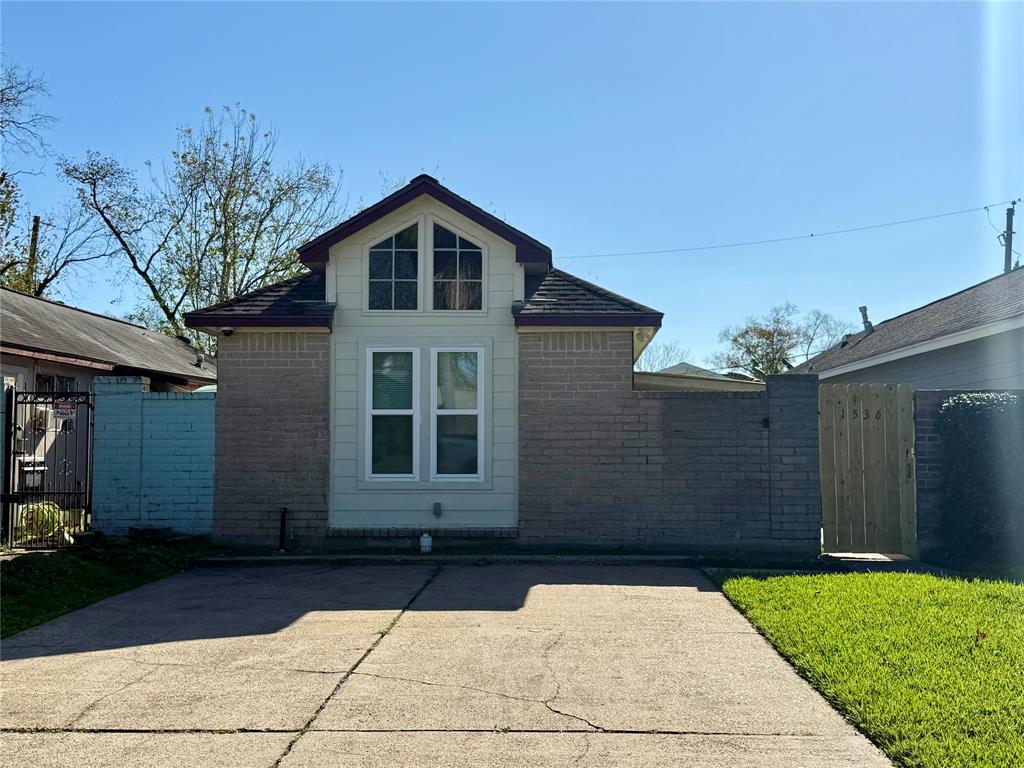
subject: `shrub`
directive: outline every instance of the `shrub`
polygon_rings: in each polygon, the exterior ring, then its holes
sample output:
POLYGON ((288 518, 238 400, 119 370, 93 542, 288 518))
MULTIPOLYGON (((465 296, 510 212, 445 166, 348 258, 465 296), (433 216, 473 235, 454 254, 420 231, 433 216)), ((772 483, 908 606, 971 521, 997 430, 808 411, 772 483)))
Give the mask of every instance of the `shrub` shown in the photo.
POLYGON ((945 471, 941 530, 945 559, 954 564, 979 564, 993 561, 1012 564, 1021 560, 1024 553, 1024 397, 1008 392, 959 393, 947 399, 940 408, 938 425, 941 436, 945 471))

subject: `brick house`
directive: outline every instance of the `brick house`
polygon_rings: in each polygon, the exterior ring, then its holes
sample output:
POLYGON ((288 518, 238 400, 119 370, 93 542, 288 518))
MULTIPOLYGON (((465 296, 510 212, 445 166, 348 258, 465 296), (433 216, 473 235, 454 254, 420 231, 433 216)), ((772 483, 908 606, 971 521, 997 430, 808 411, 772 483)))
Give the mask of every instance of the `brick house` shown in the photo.
POLYGON ((660 327, 663 314, 552 267, 551 249, 423 175, 298 250, 307 274, 186 316, 187 325, 218 335, 214 532, 224 542, 264 545, 277 542, 280 508, 287 507, 288 540, 305 544, 384 537, 502 537, 536 545, 672 546, 816 550, 818 543, 816 377, 786 377, 761 392, 636 392, 633 386, 633 363, 660 327), (788 429, 784 440, 768 421, 788 429))

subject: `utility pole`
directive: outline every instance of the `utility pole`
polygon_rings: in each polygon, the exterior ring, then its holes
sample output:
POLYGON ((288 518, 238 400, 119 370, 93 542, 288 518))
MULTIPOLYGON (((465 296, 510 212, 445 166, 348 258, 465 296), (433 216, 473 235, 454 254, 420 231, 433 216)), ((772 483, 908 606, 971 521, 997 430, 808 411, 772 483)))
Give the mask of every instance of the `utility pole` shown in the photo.
POLYGON ((40 216, 35 215, 32 220, 32 224, 26 270, 29 279, 33 283, 32 288, 34 291, 37 268, 37 258, 38 240, 41 221, 40 216))
POLYGON ((1012 260, 1013 252, 1012 247, 1013 233, 1013 224, 1015 205, 1015 201, 1011 206, 1006 209, 1006 229, 1002 236, 1002 240, 1004 247, 1004 273, 1008 273, 1013 269, 1012 260))

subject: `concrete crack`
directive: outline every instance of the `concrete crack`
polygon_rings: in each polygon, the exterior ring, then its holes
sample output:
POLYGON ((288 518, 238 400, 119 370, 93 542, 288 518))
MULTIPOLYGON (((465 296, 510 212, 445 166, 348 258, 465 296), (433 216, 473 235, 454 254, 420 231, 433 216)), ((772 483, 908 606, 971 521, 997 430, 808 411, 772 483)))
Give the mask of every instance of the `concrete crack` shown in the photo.
POLYGON ((443 569, 443 565, 438 565, 416 592, 411 597, 388 626, 367 649, 360 657, 341 677, 339 681, 302 728, 286 746, 283 752, 273 764, 273 768, 279 768, 284 759, 289 755, 294 746, 312 727, 317 719, 331 700, 340 690, 344 684, 356 671, 363 662, 379 645, 388 634, 395 628, 402 617, 437 577, 443 569))
POLYGON ((146 670, 140 675, 118 687, 117 689, 106 694, 89 703, 79 714, 70 720, 67 727, 71 728, 97 706, 102 702, 122 692, 131 686, 143 680, 159 670, 156 668, 151 668, 146 670))

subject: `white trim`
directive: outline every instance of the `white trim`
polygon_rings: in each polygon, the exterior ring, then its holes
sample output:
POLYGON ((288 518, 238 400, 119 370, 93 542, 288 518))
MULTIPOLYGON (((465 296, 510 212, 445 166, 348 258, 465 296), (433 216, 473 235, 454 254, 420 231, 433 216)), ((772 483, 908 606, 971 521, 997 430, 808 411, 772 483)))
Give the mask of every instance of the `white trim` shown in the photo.
POLYGON ((462 316, 486 315, 488 308, 488 273, 489 251, 487 243, 472 235, 446 219, 434 214, 426 214, 426 251, 429 256, 429 269, 426 275, 427 286, 425 311, 443 315, 462 316), (437 309, 433 307, 434 273, 434 254, 433 227, 435 223, 452 232, 457 236, 470 241, 481 250, 481 308, 477 310, 455 310, 437 309))
POLYGON ((406 219, 401 223, 370 239, 361 243, 362 265, 362 314, 369 316, 387 316, 418 315, 424 312, 424 301, 423 274, 425 265, 424 248, 425 237, 423 233, 426 228, 424 222, 426 216, 420 213, 406 219), (374 245, 407 229, 412 226, 416 226, 417 230, 417 309, 411 310, 379 309, 375 310, 369 308, 369 253, 374 245))
POLYGON ((370 346, 366 347, 366 396, 365 407, 366 419, 364 451, 365 475, 367 481, 415 481, 419 479, 419 441, 420 437, 419 382, 419 349, 415 347, 370 346), (390 474, 373 474, 373 418, 376 415, 386 416, 391 415, 412 416, 412 473, 404 475, 390 474), (412 354, 412 409, 373 409, 373 354, 378 352, 408 352, 412 354))
POLYGON ((986 324, 901 348, 890 352, 877 355, 855 362, 829 369, 819 373, 819 379, 825 379, 864 369, 967 342, 1009 331, 1024 328, 1024 314, 1017 317, 986 324))
POLYGON ((485 359, 484 348, 479 346, 467 346, 463 347, 431 347, 430 438, 430 480, 439 482, 460 481, 484 481, 484 447, 485 439, 484 416, 484 405, 485 359), (442 475, 437 473, 437 418, 442 414, 447 416, 470 415, 477 417, 477 460, 478 472, 474 475, 442 475), (474 352, 477 356, 477 400, 476 409, 448 409, 439 413, 437 402, 438 376, 437 356, 439 352, 474 352))

